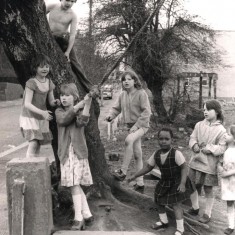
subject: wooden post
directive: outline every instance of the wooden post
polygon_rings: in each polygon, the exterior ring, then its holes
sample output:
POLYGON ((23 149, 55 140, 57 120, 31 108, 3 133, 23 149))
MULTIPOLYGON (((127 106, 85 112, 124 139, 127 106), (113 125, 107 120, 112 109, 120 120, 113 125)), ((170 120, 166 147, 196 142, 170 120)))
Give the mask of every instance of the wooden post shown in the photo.
POLYGON ((211 90, 212 80, 212 76, 214 75, 209 74, 209 87, 208 94, 208 98, 211 99, 211 90))
POLYGON ((217 93, 216 95, 217 91, 217 77, 215 77, 214 80, 214 99, 218 98, 217 97, 217 93))
POLYGON ((111 122, 107 122, 107 128, 108 126, 107 133, 107 139, 110 140, 111 138, 111 129, 112 123, 111 122))
POLYGON ((203 108, 202 107, 202 76, 203 76, 201 71, 200 71, 199 86, 199 109, 203 108))
POLYGON ((177 96, 179 96, 180 92, 180 78, 181 77, 177 76, 177 96))

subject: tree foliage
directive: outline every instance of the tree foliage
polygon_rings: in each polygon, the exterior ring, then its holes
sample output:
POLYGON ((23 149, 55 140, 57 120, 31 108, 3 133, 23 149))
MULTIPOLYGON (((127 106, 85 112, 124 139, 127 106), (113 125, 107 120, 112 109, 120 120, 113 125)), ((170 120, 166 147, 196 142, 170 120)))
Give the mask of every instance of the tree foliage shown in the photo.
POLYGON ((129 54, 125 62, 132 66, 142 77, 153 94, 153 102, 159 117, 166 120, 169 116, 164 105, 163 98, 163 89, 168 79, 175 79, 177 74, 182 70, 183 64, 190 64, 196 67, 207 68, 213 68, 221 64, 221 59, 215 41, 215 32, 205 25, 198 22, 197 16, 190 16, 182 7, 183 2, 179 0, 138 0, 133 1, 121 0, 105 1, 99 0, 100 5, 95 13, 95 24, 101 40, 105 42, 105 46, 109 48, 112 46, 112 54, 118 54, 126 48, 134 36, 142 26, 157 4, 162 4, 160 9, 151 22, 141 35, 136 41, 129 54))

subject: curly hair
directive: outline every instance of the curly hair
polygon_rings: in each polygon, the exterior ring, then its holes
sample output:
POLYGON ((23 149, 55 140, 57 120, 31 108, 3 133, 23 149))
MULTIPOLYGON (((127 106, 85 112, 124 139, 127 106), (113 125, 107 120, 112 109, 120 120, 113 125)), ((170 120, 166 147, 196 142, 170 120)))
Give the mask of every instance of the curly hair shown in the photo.
POLYGON ((161 132, 168 132, 170 134, 171 138, 175 137, 173 136, 173 132, 170 128, 166 127, 163 127, 163 128, 159 130, 157 134, 158 138, 159 138, 161 132))
MULTIPOLYGON (((125 79, 126 75, 130 75, 131 77, 134 81, 134 87, 137 89, 142 89, 142 85, 140 81, 139 77, 134 71, 128 70, 122 73, 120 79, 121 77, 121 82, 123 82, 126 78, 125 79)), ((124 89, 125 89, 123 86, 121 87, 124 89)))

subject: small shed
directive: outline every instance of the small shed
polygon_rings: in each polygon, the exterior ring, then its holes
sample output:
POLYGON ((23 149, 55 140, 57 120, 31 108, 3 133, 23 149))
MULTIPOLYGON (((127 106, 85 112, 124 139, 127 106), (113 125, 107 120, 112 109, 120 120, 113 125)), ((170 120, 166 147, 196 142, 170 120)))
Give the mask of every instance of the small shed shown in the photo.
POLYGON ((196 97, 194 98, 199 101, 198 106, 199 109, 203 108, 202 107, 203 98, 206 99, 212 99, 212 98, 216 99, 217 97, 217 86, 218 74, 213 72, 209 73, 204 72, 200 71, 201 72, 183 72, 177 75, 177 92, 179 95, 183 88, 183 90, 184 94, 189 94, 193 92, 191 91, 197 91, 194 93, 196 97))

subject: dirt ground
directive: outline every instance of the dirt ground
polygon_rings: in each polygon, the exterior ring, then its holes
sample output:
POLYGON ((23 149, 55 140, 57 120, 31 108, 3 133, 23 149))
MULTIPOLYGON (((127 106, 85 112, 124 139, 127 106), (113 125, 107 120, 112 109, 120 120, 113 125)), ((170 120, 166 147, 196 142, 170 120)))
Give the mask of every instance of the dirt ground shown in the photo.
MULTIPOLYGON (((94 200, 90 199, 89 204, 91 205, 92 211, 95 217, 95 223, 90 227, 86 229, 90 230, 113 231, 141 231, 152 232, 155 234, 163 234, 170 235, 175 233, 175 220, 172 212, 168 211, 168 213, 170 220, 170 226, 167 230, 159 231, 155 231, 151 229, 151 225, 158 220, 158 214, 155 207, 144 208, 140 209, 130 204, 114 203, 105 202, 101 200, 94 200)), ((220 199, 220 188, 216 187, 214 192, 216 197, 212 213, 212 218, 209 224, 209 228, 205 228, 200 226, 192 225, 190 226, 197 231, 192 231, 186 223, 185 228, 186 230, 184 234, 210 234, 221 235, 227 226, 226 203, 220 199)), ((116 140, 103 138, 102 140, 105 147, 107 161, 111 172, 120 167, 122 161, 122 157, 118 161, 109 161, 109 153, 120 153, 122 156, 124 148, 124 136, 118 134, 116 140)), ((149 132, 143 137, 142 145, 144 162, 146 161, 156 149, 158 145, 156 135, 157 131, 163 126, 158 125, 155 127, 151 128, 149 132)), ((171 125, 175 135, 174 144, 176 147, 182 151, 188 161, 190 157, 190 152, 188 145, 189 137, 192 131, 189 127, 180 132, 178 127, 171 125)), ((224 107, 225 111, 225 127, 228 128, 233 122, 235 107, 224 107)), ((152 198, 154 190, 157 180, 150 180, 145 177, 145 194, 152 198)), ((205 199, 202 191, 202 195, 200 198, 200 214, 203 214, 205 199)), ((133 160, 130 165, 127 177, 132 174, 133 174, 135 165, 133 160)), ((121 184, 130 190, 132 190, 133 181, 130 185, 125 181, 121 184)), ((190 205, 184 205, 184 210, 188 209, 190 205)), ((191 219, 197 220, 198 216, 191 219)))

